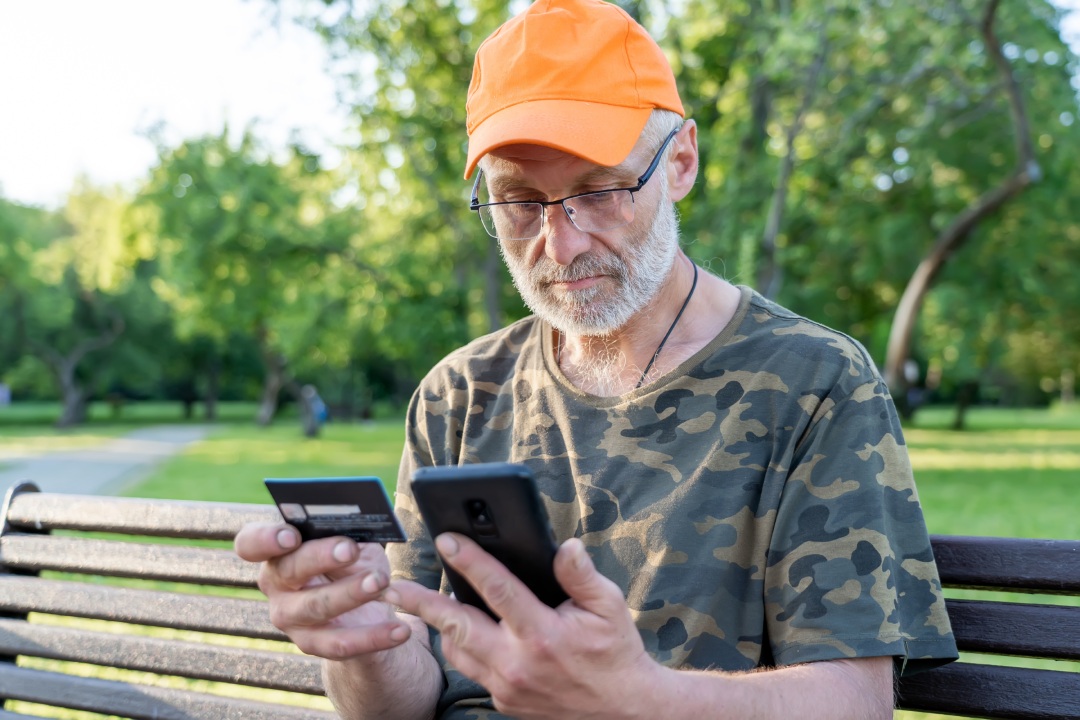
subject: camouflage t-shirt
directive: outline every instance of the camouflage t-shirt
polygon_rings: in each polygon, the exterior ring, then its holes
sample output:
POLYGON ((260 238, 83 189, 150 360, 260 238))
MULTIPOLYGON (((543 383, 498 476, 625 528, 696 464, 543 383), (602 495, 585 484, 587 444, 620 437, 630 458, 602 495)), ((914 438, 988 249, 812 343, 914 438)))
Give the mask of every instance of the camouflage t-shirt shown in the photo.
MULTIPOLYGON (((852 657, 894 656, 905 673, 957 657, 899 423, 888 392, 865 350, 852 339, 787 311, 744 287, 739 309, 726 329, 698 353, 659 380, 619 397, 595 397, 573 387, 554 364, 550 326, 531 316, 448 355, 424 380, 411 403, 396 503, 411 542, 390 548, 394 575, 450 592, 410 493, 409 479, 415 467, 501 461, 524 463, 535 473, 558 539, 581 537, 600 572, 621 586, 648 652, 667 667, 734 670, 852 657)), ((498 719, 484 690, 447 666, 433 632, 434 649, 448 674, 440 718, 498 719)))

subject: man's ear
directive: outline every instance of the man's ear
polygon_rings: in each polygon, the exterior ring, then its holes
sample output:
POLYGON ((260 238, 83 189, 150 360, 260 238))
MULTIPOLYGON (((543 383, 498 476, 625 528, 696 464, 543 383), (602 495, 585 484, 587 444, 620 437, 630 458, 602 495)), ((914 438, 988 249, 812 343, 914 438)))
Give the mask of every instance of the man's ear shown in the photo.
POLYGON ((698 153, 696 124, 693 119, 688 119, 676 135, 673 141, 674 146, 669 156, 667 166, 669 195, 671 202, 677 202, 684 198, 691 190, 696 179, 698 168, 698 153))

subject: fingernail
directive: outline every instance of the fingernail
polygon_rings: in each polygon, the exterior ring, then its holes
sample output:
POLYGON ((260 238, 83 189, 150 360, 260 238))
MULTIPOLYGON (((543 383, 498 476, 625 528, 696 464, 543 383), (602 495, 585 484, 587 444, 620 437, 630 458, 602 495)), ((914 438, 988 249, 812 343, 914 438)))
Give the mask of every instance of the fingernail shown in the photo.
POLYGON ((382 577, 379 573, 372 573, 363 579, 361 586, 363 591, 369 594, 375 594, 380 590, 383 584, 382 577))
POLYGON ((441 534, 436 540, 436 545, 441 555, 445 557, 453 557, 459 550, 459 546, 456 540, 449 534, 441 534))
POLYGON ((401 625, 392 629, 389 636, 394 642, 402 642, 407 639, 410 633, 408 626, 401 625))
POLYGON ((393 605, 399 605, 401 600, 400 594, 394 588, 388 588, 383 594, 383 600, 393 605))
POLYGON ((294 549, 298 544, 296 535, 292 530, 286 529, 282 529, 277 534, 276 538, 279 546, 285 549, 294 549))
POLYGON ((572 553, 572 563, 575 568, 579 570, 585 568, 588 558, 583 542, 579 539, 575 538, 572 541, 571 549, 572 553))
POLYGON ((332 554, 334 559, 340 562, 349 562, 352 558, 352 550, 354 543, 347 541, 343 541, 335 545, 332 554))

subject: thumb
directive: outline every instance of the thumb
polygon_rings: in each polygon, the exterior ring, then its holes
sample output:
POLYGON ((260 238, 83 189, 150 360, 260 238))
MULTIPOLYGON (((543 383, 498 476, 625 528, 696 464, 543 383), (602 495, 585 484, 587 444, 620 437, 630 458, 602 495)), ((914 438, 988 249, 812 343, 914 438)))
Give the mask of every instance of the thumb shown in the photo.
POLYGON ((581 540, 577 538, 571 538, 564 542, 557 552, 554 563, 554 571, 557 580, 573 601, 582 608, 602 617, 611 618, 626 612, 624 597, 618 586, 599 572, 591 560, 581 540))

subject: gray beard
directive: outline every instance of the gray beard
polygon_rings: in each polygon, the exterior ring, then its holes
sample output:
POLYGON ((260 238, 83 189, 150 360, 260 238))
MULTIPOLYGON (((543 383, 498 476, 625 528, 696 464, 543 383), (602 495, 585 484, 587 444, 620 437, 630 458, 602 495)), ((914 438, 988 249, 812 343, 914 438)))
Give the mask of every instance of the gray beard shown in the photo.
POLYGON ((583 336, 607 336, 617 331, 654 299, 671 270, 679 245, 679 226, 674 204, 664 201, 647 231, 630 237, 620 254, 609 252, 604 255, 586 254, 579 256, 568 266, 560 266, 544 255, 532 268, 526 268, 523 262, 509 255, 500 242, 500 249, 519 294, 532 312, 562 333, 583 336), (551 289, 551 283, 573 281, 594 275, 605 275, 616 283, 613 297, 603 298, 604 289, 598 286, 557 296, 551 289))

